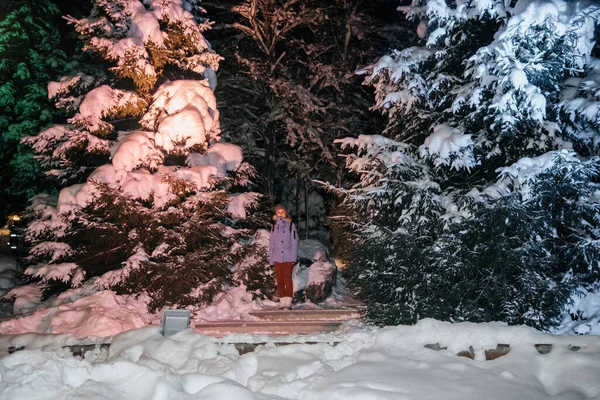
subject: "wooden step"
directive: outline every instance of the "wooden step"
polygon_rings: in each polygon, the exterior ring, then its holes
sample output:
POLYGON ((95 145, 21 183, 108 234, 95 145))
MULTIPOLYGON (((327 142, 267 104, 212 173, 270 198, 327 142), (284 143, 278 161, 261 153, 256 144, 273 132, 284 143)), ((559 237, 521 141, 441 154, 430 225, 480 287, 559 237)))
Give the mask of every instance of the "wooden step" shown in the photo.
POLYGON ((194 327, 194 331, 203 334, 218 337, 222 337, 232 333, 242 333, 258 335, 291 335, 295 334, 300 335, 324 333, 332 332, 338 329, 342 322, 340 321, 312 321, 308 320, 298 321, 269 321, 263 320, 255 321, 240 320, 236 321, 222 321, 201 323, 197 323, 194 327))
POLYGON ((309 309, 287 310, 280 310, 260 310, 249 313, 251 315, 260 319, 260 320, 275 321, 344 321, 356 319, 360 319, 361 316, 358 310, 354 309, 309 309))

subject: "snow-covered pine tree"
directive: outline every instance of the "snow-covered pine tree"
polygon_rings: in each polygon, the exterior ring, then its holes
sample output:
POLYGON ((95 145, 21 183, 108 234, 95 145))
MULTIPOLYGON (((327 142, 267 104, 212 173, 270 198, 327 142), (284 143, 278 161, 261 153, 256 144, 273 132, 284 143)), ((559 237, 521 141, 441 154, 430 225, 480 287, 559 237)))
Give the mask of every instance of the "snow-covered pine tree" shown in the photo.
POLYGON ((380 141, 365 137, 340 143, 360 149, 348 157, 347 166, 359 174, 361 182, 350 190, 339 190, 345 198, 345 208, 354 209, 359 217, 338 219, 357 230, 349 268, 354 289, 367 299, 367 315, 377 323, 409 323, 424 317, 476 321, 499 320, 548 328, 558 324, 560 313, 574 288, 591 288, 597 283, 599 266, 593 256, 598 251, 598 200, 595 194, 598 177, 597 123, 600 116, 594 89, 598 61, 591 56, 600 14, 599 6, 589 2, 563 2, 519 1, 510 9, 509 2, 472 0, 461 2, 417 1, 404 9, 408 17, 420 21, 418 31, 426 46, 395 51, 361 72, 368 74, 366 82, 376 88, 376 107, 390 118, 385 136, 398 142, 390 149, 381 148, 380 141))
MULTIPOLYGON (((247 190, 255 173, 244 161, 239 146, 220 142, 219 114, 213 92, 220 56, 213 51, 203 34, 212 25, 202 15, 196 0, 95 0, 90 16, 82 19, 68 18, 85 42, 84 50, 95 54, 107 69, 102 77, 77 74, 49 84, 50 96, 56 98, 58 106, 72 110, 75 114, 63 124, 57 125, 25 140, 34 148, 47 172, 70 186, 63 188, 54 204, 45 196, 35 198, 31 207, 36 218, 28 227, 28 237, 33 244, 25 273, 32 277, 31 287, 47 296, 69 288, 82 288, 88 290, 115 289, 119 293, 144 294, 150 296, 148 306, 151 311, 167 306, 184 306, 209 302, 227 284, 252 284, 243 280, 260 279, 265 294, 269 289, 262 275, 268 274, 265 248, 253 242, 255 231, 269 217, 259 218, 252 214, 261 210, 260 195, 247 190), (235 273, 235 266, 254 273, 235 273)), ((8 296, 15 296, 28 291, 18 288, 8 296)))

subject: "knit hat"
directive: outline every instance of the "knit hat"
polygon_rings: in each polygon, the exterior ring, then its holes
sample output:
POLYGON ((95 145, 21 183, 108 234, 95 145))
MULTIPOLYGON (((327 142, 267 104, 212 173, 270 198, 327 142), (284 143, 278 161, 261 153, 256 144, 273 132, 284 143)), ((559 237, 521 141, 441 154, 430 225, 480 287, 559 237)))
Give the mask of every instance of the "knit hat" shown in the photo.
POLYGON ((276 212, 280 209, 283 209, 285 212, 287 216, 287 212, 288 213, 286 206, 280 203, 281 204, 277 204, 274 208, 275 213, 276 212))

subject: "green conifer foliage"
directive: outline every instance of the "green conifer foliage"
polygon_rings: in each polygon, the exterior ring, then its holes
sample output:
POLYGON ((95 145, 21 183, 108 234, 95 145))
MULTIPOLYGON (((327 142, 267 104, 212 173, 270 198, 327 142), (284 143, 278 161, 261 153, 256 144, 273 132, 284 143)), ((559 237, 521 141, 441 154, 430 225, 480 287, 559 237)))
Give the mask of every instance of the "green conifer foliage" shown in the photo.
MULTIPOLYGON (((42 128, 51 123, 59 116, 60 112, 54 108, 48 98, 46 86, 49 81, 57 78, 67 70, 66 56, 61 49, 59 31, 55 26, 61 14, 53 2, 39 1, 13 3, 11 9, 0 22, 0 161, 1 167, 0 180, 2 202, 14 209, 22 209, 28 198, 49 185, 36 161, 30 148, 19 142, 23 137, 37 134, 42 128)), ((6 207, 0 207, 4 211, 6 207)))
POLYGON ((390 118, 383 136, 362 136, 340 140, 342 147, 354 149, 347 157, 347 168, 358 175, 360 182, 350 189, 332 189, 342 195, 344 213, 335 218, 340 229, 355 233, 346 256, 351 286, 367 302, 367 317, 377 324, 411 323, 426 317, 455 321, 502 321, 550 330, 559 324, 573 293, 598 290, 600 268, 598 261, 600 220, 598 216, 598 124, 600 112, 597 92, 598 61, 590 55, 600 19, 600 6, 585 2, 561 3, 562 13, 554 13, 559 3, 518 2, 514 9, 502 1, 483 2, 472 0, 458 3, 422 0, 404 8, 409 18, 420 20, 419 31, 423 45, 396 50, 363 71, 376 91, 376 107, 390 118), (348 210, 354 210, 355 216, 348 218, 348 210))

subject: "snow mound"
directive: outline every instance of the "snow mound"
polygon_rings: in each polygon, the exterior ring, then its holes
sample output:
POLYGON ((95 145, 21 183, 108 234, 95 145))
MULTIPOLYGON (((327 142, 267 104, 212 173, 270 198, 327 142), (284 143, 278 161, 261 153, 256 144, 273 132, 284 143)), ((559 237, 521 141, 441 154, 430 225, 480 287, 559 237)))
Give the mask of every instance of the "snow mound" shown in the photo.
MULTIPOLYGON (((137 300, 129 296, 118 296, 114 292, 104 290, 55 307, 49 307, 37 310, 31 314, 5 321, 0 322, 0 334, 14 334, 26 332, 51 333, 69 333, 77 337, 91 336, 96 337, 108 337, 129 330, 147 326, 149 321, 144 317, 147 313, 143 295, 137 300)), ((29 285, 12 290, 29 291, 31 298, 40 299, 40 287, 29 285)), ((22 292, 16 299, 24 301, 25 297, 22 292)), ((19 308, 16 303, 15 309, 19 308)))

